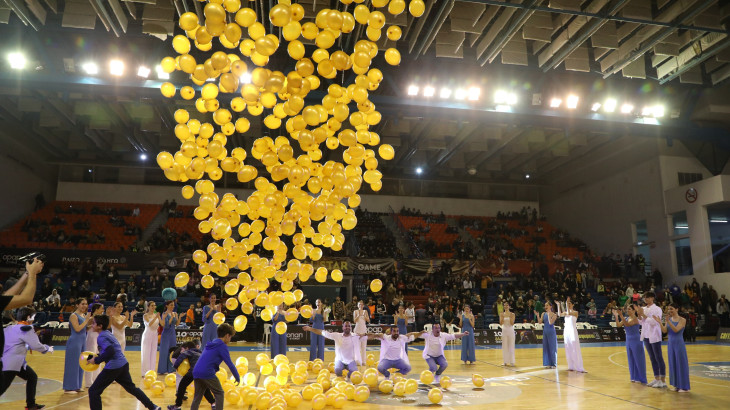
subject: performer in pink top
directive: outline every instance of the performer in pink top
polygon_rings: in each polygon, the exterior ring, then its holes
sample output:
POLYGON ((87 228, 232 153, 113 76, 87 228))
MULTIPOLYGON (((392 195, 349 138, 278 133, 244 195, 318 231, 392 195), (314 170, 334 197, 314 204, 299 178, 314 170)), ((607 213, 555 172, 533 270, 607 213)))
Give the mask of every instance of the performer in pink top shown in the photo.
POLYGON ((666 370, 661 348, 662 336, 662 332, 661 325, 654 320, 653 317, 663 317, 662 309, 654 304, 655 294, 651 292, 644 293, 644 299, 647 305, 642 309, 638 309, 639 319, 641 326, 641 336, 650 359, 654 374, 655 380, 647 384, 647 386, 657 388, 663 388, 667 387, 665 380, 666 370))

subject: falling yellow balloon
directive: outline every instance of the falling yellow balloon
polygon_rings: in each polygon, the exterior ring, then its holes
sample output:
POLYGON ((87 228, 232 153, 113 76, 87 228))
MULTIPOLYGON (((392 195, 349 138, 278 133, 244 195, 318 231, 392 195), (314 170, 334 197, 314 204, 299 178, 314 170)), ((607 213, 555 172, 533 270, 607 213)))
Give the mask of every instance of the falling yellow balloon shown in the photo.
POLYGON ((219 325, 225 322, 225 316, 222 312, 218 312, 214 314, 213 318, 213 322, 217 325, 219 325))
POLYGON ((284 322, 278 322, 275 327, 275 330, 277 334, 282 335, 286 333, 287 329, 287 324, 284 322))
POLYGON ((378 292, 382 289, 383 285, 382 281, 380 279, 376 279, 370 282, 370 288, 373 293, 377 293, 378 292))
POLYGON ((180 288, 185 287, 188 283, 190 278, 187 272, 181 272, 176 275, 174 279, 174 283, 175 287, 180 288))

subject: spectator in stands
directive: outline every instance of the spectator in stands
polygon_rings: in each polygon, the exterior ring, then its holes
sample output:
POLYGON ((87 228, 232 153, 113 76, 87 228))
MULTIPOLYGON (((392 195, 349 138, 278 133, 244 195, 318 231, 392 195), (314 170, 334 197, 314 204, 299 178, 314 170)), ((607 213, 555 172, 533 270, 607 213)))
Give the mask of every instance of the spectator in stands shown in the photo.
POLYGON ((385 323, 390 323, 390 320, 387 319, 387 307, 383 301, 382 298, 378 298, 378 300, 376 306, 377 319, 378 323, 382 324, 385 323))
MULTIPOLYGON (((49 277, 46 277, 41 287, 41 295, 44 299, 51 295, 53 290, 53 285, 52 287, 51 281, 49 277)), ((9 289, 10 287, 6 284, 5 289, 9 289)))
POLYGON ((193 304, 192 303, 186 313, 185 323, 190 327, 191 327, 191 329, 195 322, 195 316, 196 318, 195 312, 195 308, 193 304))
POLYGON ((45 299, 46 303, 52 311, 60 311, 61 307, 61 299, 59 294, 58 293, 57 289, 53 289, 51 295, 50 295, 45 299))
POLYGON ((730 305, 726 299, 725 295, 722 294, 716 305, 716 310, 720 317, 721 322, 720 325, 724 327, 730 326, 730 305))
POLYGON ((337 296, 332 306, 332 312, 334 319, 340 321, 345 320, 347 312, 347 308, 344 302, 337 296))
MULTIPOLYGON (((61 313, 73 313, 76 309, 75 297, 74 299, 72 296, 60 310, 61 313)), ((63 315, 60 316, 63 317, 63 315)))

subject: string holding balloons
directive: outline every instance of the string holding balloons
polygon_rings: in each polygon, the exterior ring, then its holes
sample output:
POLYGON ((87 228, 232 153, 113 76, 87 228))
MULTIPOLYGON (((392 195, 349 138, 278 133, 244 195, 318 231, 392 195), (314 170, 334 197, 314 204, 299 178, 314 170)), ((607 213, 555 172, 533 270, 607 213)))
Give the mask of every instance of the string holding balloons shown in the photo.
MULTIPOLYGON (((226 308, 251 314, 254 305, 264 308, 261 317, 270 321, 280 303, 290 306, 303 299, 301 290, 292 291, 295 279, 304 282, 313 276, 319 282, 343 280, 341 270, 315 269, 311 263, 322 258, 324 248, 339 252, 345 245, 344 231, 356 228, 355 208, 362 202, 358 193, 364 184, 377 193, 382 187, 382 174, 378 169, 380 161, 392 160, 396 152, 370 128, 381 123, 382 116, 369 97, 383 83, 383 72, 372 65, 379 53, 377 42, 384 33, 390 41, 397 42, 403 33, 397 25, 387 26, 387 15, 397 16, 407 11, 419 18, 425 11, 424 0, 373 0, 371 7, 357 0, 352 12, 324 8, 315 14, 314 21, 303 21, 307 9, 288 0, 279 0, 264 17, 238 0, 209 1, 203 8, 202 20, 193 12, 182 13, 177 24, 185 33, 174 36, 171 47, 177 56, 167 56, 159 63, 163 72, 183 72, 200 91, 187 84, 179 88, 172 82, 162 83, 161 92, 167 99, 179 97, 192 102, 197 113, 181 108, 174 112, 174 134, 180 144, 178 152, 159 152, 156 162, 169 180, 185 183, 180 192, 184 199, 198 199, 193 213, 201 233, 210 234, 215 241, 193 253, 204 289, 213 287, 217 277, 225 282, 226 308), (250 131, 250 118, 260 115, 271 136, 257 137, 250 148, 232 146, 229 137, 250 131), (225 173, 234 174, 240 183, 254 183, 254 192, 243 200, 230 193, 216 193, 216 184, 225 173), (329 84, 324 97, 314 105, 307 98, 322 82, 350 70, 356 75, 353 85, 329 84), (353 50, 339 50, 338 39, 355 30, 357 24, 364 26, 365 37, 354 42, 353 50), (285 54, 294 61, 291 71, 283 72, 266 68, 275 53, 285 54), (326 151, 341 150, 341 159, 324 160, 326 151), (308 51, 300 38, 315 43, 316 49, 308 51), (272 281, 278 282, 279 291, 269 291, 272 281)), ((287 322, 312 315, 311 306, 298 309, 291 307, 286 311, 287 322)), ((395 46, 382 53, 386 64, 399 65, 402 57, 395 46)), ((189 281, 188 273, 180 273, 175 279, 175 286, 184 287, 189 281)), ((233 324, 241 332, 248 322, 239 314, 233 324)), ((221 324, 226 318, 217 313, 213 321, 221 324)), ((286 332, 286 323, 279 322, 277 332, 286 332)))

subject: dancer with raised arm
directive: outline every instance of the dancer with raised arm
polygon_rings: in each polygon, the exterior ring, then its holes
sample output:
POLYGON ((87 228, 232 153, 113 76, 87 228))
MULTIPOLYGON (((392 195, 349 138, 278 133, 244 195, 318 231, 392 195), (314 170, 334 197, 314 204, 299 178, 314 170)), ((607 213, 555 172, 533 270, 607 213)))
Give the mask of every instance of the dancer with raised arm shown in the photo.
POLYGON ((367 334, 369 340, 378 338, 381 342, 381 347, 379 363, 377 368, 380 373, 384 375, 386 379, 390 379, 390 373, 389 369, 396 368, 400 374, 405 375, 411 371, 411 366, 408 357, 406 346, 408 342, 412 342, 418 333, 409 333, 405 335, 401 335, 397 326, 390 327, 390 334, 367 334))
POLYGON ((669 380, 671 385, 675 387, 675 391, 682 393, 689 392, 690 387, 688 358, 683 336, 684 329, 686 325, 686 319, 678 315, 679 309, 678 304, 672 303, 667 309, 667 314, 665 323, 662 322, 662 318, 658 316, 651 317, 661 326, 662 331, 668 333, 668 341, 667 345, 669 370, 669 380))
POLYGON ((176 372, 170 359, 170 350, 177 346, 177 341, 175 328, 179 324, 180 320, 178 313, 174 311, 175 305, 175 300, 169 300, 165 302, 165 310, 160 319, 162 323, 163 329, 160 339, 160 352, 157 372, 161 375, 176 372))
POLYGON ((156 370, 157 361, 158 339, 158 330, 160 323, 160 316, 155 310, 157 304, 153 301, 147 301, 145 308, 145 312, 143 316, 143 320, 145 327, 141 339, 141 374, 143 378, 149 370, 156 370))
MULTIPOLYGON (((314 360, 318 358, 324 361, 324 337, 316 333, 310 336, 310 361, 314 360)), ((315 300, 315 308, 312 315, 311 322, 311 327, 320 330, 324 330, 324 318, 323 314, 324 308, 320 299, 315 300)))
POLYGON ((277 311, 272 318, 271 323, 272 323, 271 334, 271 359, 280 354, 286 356, 287 352, 287 333, 279 334, 276 330, 276 325, 280 322, 286 323, 285 313, 285 306, 283 303, 277 307, 277 311))
POLYGON ((553 369, 557 367, 557 336, 554 324, 558 316, 553 311, 553 305, 551 301, 546 301, 545 306, 545 311, 541 316, 536 309, 534 313, 537 318, 539 324, 543 325, 543 366, 553 369))
POLYGON ((334 368, 336 376, 341 377, 345 368, 348 368, 348 379, 352 373, 357 370, 357 363, 364 362, 360 356, 360 339, 365 338, 367 341, 367 337, 356 334, 352 332, 351 322, 345 321, 342 325, 342 332, 332 332, 307 326, 302 327, 303 331, 308 331, 320 336, 335 341, 335 364, 334 368))
POLYGON ((502 326, 502 338, 501 336, 502 344, 503 366, 515 366, 515 333, 514 328, 515 318, 515 314, 510 311, 510 307, 508 303, 503 303, 503 312, 500 316, 500 323, 502 326))
POLYGON ((215 314, 220 311, 220 305, 216 305, 216 295, 212 293, 209 297, 209 304, 203 307, 203 312, 202 314, 204 326, 201 340, 201 344, 204 349, 208 342, 215 340, 217 337, 217 326, 213 319, 215 314))
POLYGON ((626 348, 631 382, 647 384, 646 373, 646 365, 643 344, 640 339, 640 327, 637 312, 640 308, 636 303, 628 305, 627 309, 628 317, 624 317, 620 310, 616 309, 613 310, 616 326, 625 328, 626 338, 626 348))
POLYGON ((470 335, 468 331, 456 334, 442 333, 440 324, 437 323, 432 326, 431 332, 424 331, 416 332, 418 338, 424 339, 425 345, 423 352, 423 357, 426 361, 430 370, 435 376, 435 383, 440 382, 440 377, 448 366, 444 353, 444 349, 447 342, 470 335))
POLYGON ((79 358, 86 344, 86 329, 91 319, 91 315, 88 311, 88 304, 85 298, 79 298, 76 303, 76 309, 69 318, 69 325, 70 335, 66 345, 63 384, 64 393, 77 393, 81 392, 83 381, 83 371, 80 366, 79 362, 79 358))
MULTIPOLYGON (((370 314, 369 310, 365 308, 363 301, 358 301, 358 309, 353 312, 353 320, 355 324, 354 332, 358 334, 367 334, 367 325, 370 321, 370 314)), ((367 338, 360 338, 360 361, 357 363, 361 365, 365 364, 366 356, 367 338)))
POLYGON ((126 328, 132 326, 134 317, 138 312, 134 310, 131 312, 127 311, 123 316, 124 304, 121 302, 116 302, 111 310, 113 316, 110 317, 112 334, 118 341, 123 353, 126 348, 126 328))
POLYGON ((560 312, 560 305, 558 305, 559 315, 565 318, 564 329, 564 345, 569 371, 575 371, 581 373, 586 373, 583 367, 583 363, 578 334, 577 329, 577 325, 578 311, 575 310, 570 298, 567 298, 566 305, 566 309, 564 312, 560 312))
MULTIPOLYGON (((97 343, 98 333, 93 330, 93 317, 97 315, 104 314, 104 305, 100 303, 93 303, 90 311, 92 319, 88 322, 87 329, 87 334, 85 344, 85 350, 98 355, 98 347, 97 343)), ((102 369, 99 368, 93 371, 84 371, 84 386, 88 389, 93 383, 102 369)))
POLYGON ((462 341, 461 350, 461 360, 466 364, 475 364, 476 360, 475 355, 475 339, 474 334, 475 318, 469 305, 465 305, 464 310, 460 318, 460 327, 465 334, 465 335, 462 341))

